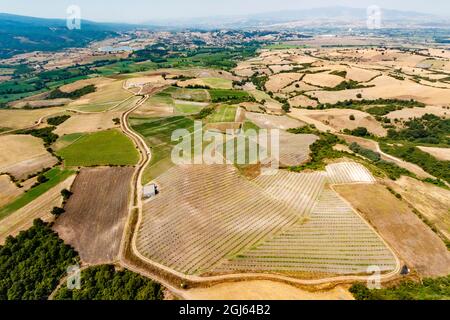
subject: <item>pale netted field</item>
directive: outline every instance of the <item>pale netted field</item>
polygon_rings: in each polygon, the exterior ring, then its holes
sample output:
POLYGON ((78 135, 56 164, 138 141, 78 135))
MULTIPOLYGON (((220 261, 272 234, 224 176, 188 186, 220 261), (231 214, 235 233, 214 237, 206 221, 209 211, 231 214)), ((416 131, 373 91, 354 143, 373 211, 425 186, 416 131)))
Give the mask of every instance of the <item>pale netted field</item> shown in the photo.
POLYGON ((264 242, 217 267, 214 271, 221 272, 238 272, 253 271, 286 272, 290 273, 303 272, 334 274, 355 274, 366 273, 369 266, 378 266, 382 272, 395 270, 396 261, 392 253, 386 246, 381 239, 353 210, 349 205, 330 189, 325 189, 321 194, 310 216, 306 221, 299 222, 264 242))
MULTIPOLYGON (((233 166, 211 165, 185 165, 172 168, 155 181, 160 189, 160 194, 144 204, 143 218, 137 232, 137 250, 145 257, 185 274, 248 272, 271 272, 325 274, 344 274, 365 273, 368 265, 376 264, 384 271, 394 270, 396 262, 392 254, 373 230, 342 200, 327 185, 328 172, 296 173, 279 170, 275 175, 262 175, 252 180, 241 177, 233 166)), ((349 175, 344 171, 333 175, 342 176, 338 183, 350 183, 363 180, 360 176, 349 175)), ((345 169, 349 164, 338 164, 345 169)))
POLYGON ((296 128, 301 127, 306 124, 296 119, 291 118, 286 116, 282 116, 270 115, 258 113, 246 112, 246 118, 256 124, 258 127, 266 129, 277 129, 286 130, 292 128, 296 128))

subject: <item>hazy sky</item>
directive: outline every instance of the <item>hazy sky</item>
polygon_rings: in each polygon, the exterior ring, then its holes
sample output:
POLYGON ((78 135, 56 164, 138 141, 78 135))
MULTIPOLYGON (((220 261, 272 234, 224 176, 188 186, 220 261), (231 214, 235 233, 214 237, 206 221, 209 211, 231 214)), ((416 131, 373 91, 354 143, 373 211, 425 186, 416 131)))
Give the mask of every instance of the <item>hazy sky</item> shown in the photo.
POLYGON ((450 16, 450 0, 444 0, 313 0, 191 0, 0 0, 0 12, 12 13, 31 16, 61 18, 66 18, 66 9, 70 4, 78 5, 81 9, 83 19, 102 21, 142 22, 157 19, 175 19, 181 17, 201 17, 211 15, 229 15, 255 13, 283 10, 289 10, 331 6, 366 7, 370 5, 377 5, 383 8, 439 14, 445 16, 450 16))

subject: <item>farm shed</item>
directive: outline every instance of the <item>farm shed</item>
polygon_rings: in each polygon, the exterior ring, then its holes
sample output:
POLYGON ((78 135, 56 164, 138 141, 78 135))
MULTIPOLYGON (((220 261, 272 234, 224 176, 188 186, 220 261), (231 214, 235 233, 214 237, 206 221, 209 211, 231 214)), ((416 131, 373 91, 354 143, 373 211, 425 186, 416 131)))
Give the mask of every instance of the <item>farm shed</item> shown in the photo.
POLYGON ((152 197, 153 197, 158 194, 158 189, 156 184, 152 183, 153 184, 149 184, 145 186, 144 185, 143 192, 143 197, 144 199, 148 199, 152 197))

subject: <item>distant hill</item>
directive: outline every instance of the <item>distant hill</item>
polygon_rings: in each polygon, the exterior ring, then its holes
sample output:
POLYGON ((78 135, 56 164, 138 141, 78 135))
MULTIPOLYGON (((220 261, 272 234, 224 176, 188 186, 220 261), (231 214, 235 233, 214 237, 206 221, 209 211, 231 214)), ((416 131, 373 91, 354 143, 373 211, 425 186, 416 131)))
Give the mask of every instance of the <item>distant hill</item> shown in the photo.
POLYGON ((101 40, 111 36, 117 35, 117 32, 129 30, 135 26, 123 24, 119 24, 97 23, 85 20, 81 21, 81 30, 69 30, 66 25, 66 20, 62 19, 47 19, 30 17, 0 13, 0 58, 7 58, 16 54, 38 50, 41 51, 51 51, 63 49, 69 47, 82 47, 95 40, 101 40))
MULTIPOLYGON (((336 6, 338 7, 330 7, 299 10, 281 11, 247 15, 231 16, 221 16, 190 19, 177 19, 177 21, 152 21, 152 24, 156 24, 177 27, 218 28, 272 28, 279 29, 301 27, 322 27, 324 26, 333 28, 352 27, 365 27, 367 19, 367 8, 353 8, 336 6)), ((450 18, 416 12, 385 9, 381 8, 382 24, 385 27, 443 27, 450 27, 450 18)))

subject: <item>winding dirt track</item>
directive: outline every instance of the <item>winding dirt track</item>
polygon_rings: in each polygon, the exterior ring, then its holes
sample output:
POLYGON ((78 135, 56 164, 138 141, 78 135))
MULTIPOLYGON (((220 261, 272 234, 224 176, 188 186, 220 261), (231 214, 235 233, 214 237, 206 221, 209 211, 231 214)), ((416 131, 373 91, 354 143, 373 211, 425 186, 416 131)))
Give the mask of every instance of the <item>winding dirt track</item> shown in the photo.
MULTIPOLYGON (((132 236, 131 245, 132 253, 141 260, 153 267, 184 280, 199 283, 208 283, 212 282, 262 279, 285 282, 297 285, 318 285, 332 283, 339 283, 357 281, 368 281, 372 276, 341 276, 318 279, 298 279, 282 275, 270 274, 253 273, 222 275, 203 277, 183 274, 165 266, 155 262, 142 255, 137 249, 136 242, 137 234, 135 231, 132 236)), ((148 99, 149 95, 146 95, 131 108, 122 115, 121 122, 121 127, 124 134, 131 138, 139 149, 141 157, 133 176, 132 183, 133 196, 130 204, 129 213, 129 218, 136 209, 138 213, 138 219, 135 230, 138 228, 142 220, 142 201, 141 197, 142 191, 142 178, 145 168, 151 159, 151 152, 142 137, 130 129, 128 122, 129 115, 138 108, 148 99)), ((185 296, 183 290, 175 287, 162 278, 143 270, 139 267, 133 265, 125 259, 124 244, 126 235, 124 232, 120 255, 120 263, 122 266, 160 282, 175 294, 181 298, 185 296)), ((397 260, 397 264, 396 269, 391 272, 381 275, 380 281, 389 281, 394 279, 398 276, 400 269, 400 262, 394 253, 397 260)), ((128 223, 132 220, 128 218, 128 223)))

